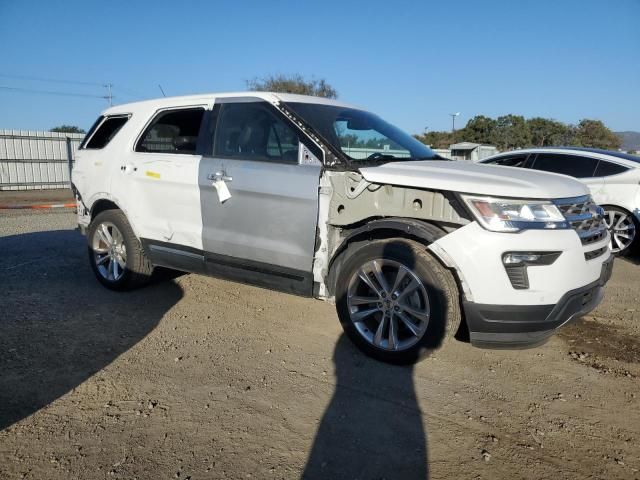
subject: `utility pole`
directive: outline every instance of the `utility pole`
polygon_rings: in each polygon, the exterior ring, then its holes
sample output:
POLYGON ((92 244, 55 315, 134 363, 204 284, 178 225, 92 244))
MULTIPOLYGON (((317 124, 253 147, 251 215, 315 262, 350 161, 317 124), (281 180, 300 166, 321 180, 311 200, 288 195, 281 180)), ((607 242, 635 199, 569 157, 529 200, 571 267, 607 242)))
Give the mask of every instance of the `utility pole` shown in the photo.
POLYGON ((108 93, 106 97, 105 97, 108 101, 110 106, 113 106, 113 102, 112 87, 113 86, 112 83, 108 83, 103 86, 106 88, 107 88, 108 93))
POLYGON ((452 117, 452 135, 453 143, 455 143, 455 118, 460 115, 460 112, 455 112, 457 113, 452 113, 448 114, 452 117))
POLYGON ((460 115, 460 112, 455 112, 457 113, 452 113, 448 114, 452 117, 452 133, 455 133, 455 118, 460 115))

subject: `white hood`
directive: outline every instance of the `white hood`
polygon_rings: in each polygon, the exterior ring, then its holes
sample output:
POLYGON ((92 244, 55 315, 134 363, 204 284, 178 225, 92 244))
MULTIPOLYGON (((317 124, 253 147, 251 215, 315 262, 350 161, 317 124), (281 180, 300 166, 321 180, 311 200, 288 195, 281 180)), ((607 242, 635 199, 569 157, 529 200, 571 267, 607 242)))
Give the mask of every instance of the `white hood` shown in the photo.
POLYGON ((477 164, 461 161, 431 161, 390 162, 380 166, 364 167, 359 169, 365 180, 373 183, 399 185, 435 190, 518 198, 549 199, 576 197, 590 193, 586 186, 572 177, 522 168, 477 164))

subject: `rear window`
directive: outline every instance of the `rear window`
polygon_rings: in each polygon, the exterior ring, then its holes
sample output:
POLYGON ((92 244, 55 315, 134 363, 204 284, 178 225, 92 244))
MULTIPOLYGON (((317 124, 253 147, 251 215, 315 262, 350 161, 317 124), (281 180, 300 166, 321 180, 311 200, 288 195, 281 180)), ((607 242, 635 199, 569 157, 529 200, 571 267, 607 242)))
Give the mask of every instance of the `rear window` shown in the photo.
POLYGON ((628 167, 602 160, 600 160, 596 169, 594 177, 600 177, 614 175, 627 171, 628 167))
POLYGON ((116 116, 106 117, 103 122, 99 124, 92 136, 87 135, 88 140, 82 148, 91 149, 102 149, 111 141, 128 120, 130 116, 127 115, 123 116, 116 116))
POLYGON ((158 114, 146 130, 136 146, 136 152, 174 153, 187 154, 195 154, 198 136, 204 113, 204 108, 199 107, 165 111, 158 114))

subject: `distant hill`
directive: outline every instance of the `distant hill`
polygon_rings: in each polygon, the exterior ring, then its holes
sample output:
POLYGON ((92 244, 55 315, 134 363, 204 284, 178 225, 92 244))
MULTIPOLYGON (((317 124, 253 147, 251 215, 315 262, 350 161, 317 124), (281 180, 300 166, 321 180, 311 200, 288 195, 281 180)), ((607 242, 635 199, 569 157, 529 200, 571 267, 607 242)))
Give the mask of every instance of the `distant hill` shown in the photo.
POLYGON ((622 140, 622 144, 621 149, 623 150, 630 151, 628 150, 640 151, 640 132, 632 131, 627 131, 623 132, 615 132, 618 137, 622 140))

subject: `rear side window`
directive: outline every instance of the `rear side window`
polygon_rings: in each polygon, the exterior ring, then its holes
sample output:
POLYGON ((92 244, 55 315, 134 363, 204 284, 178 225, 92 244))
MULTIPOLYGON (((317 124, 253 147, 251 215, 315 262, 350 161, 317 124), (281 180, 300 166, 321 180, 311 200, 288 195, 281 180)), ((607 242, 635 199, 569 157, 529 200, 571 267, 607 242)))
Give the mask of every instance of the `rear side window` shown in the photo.
POLYGON ((543 153, 537 155, 532 168, 538 170, 563 174, 579 178, 586 178, 593 177, 598 161, 596 158, 559 154, 543 153))
POLYGON ((597 167, 595 172, 595 176, 598 177, 608 176, 617 174, 622 173, 628 170, 628 168, 624 166, 610 162, 602 160, 600 160, 597 167))
POLYGON ((89 137, 88 141, 83 147, 87 149, 102 149, 111 141, 128 120, 130 116, 126 115, 127 116, 114 116, 106 117, 102 123, 95 129, 95 133, 89 137))
POLYGON ((205 109, 198 107, 185 109, 165 111, 157 115, 139 140, 135 150, 141 152, 195 154, 198 137, 205 109))
POLYGON ((494 160, 488 161, 483 163, 487 164, 491 164, 505 166, 520 167, 524 167, 525 162, 527 158, 527 155, 515 155, 513 156, 502 157, 494 160))

